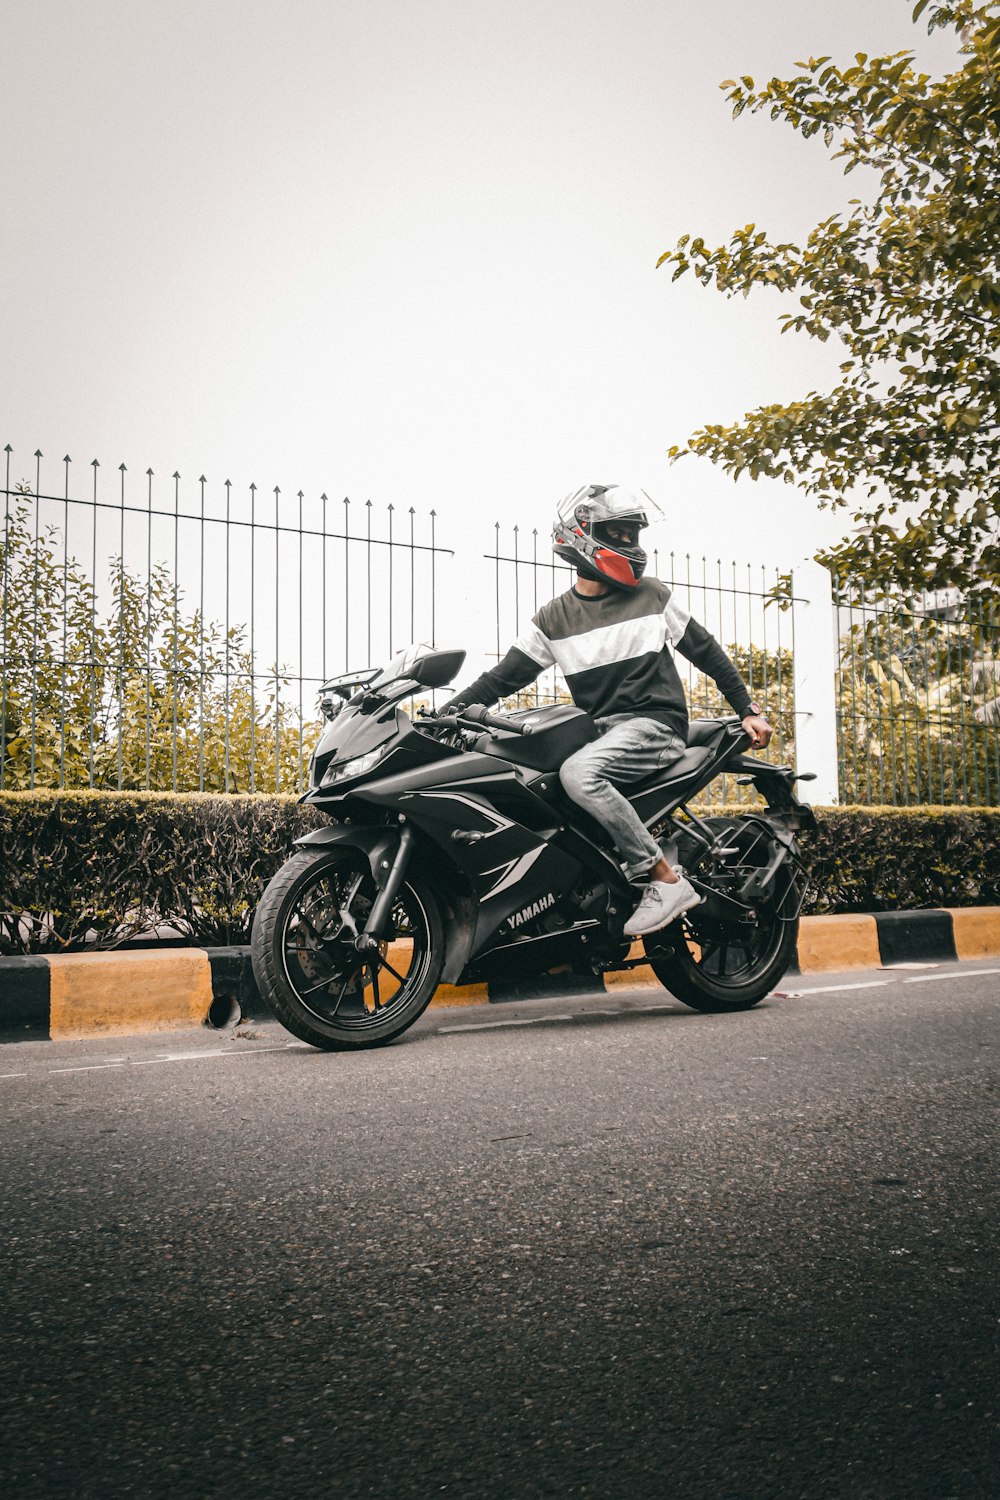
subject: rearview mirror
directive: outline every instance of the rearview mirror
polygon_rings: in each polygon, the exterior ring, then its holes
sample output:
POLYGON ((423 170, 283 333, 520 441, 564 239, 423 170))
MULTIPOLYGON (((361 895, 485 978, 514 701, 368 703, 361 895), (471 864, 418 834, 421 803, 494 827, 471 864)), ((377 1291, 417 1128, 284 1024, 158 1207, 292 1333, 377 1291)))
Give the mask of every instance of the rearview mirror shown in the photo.
POLYGON ((463 650, 439 651, 425 643, 413 643, 398 651, 391 660, 369 684, 369 688, 379 693, 389 686, 404 681, 411 681, 422 687, 435 688, 448 684, 462 667, 467 653, 463 650))
POLYGON ((467 654, 465 650, 452 650, 450 651, 430 651, 420 656, 413 664, 411 671, 412 678, 421 686, 428 688, 439 688, 451 683, 463 666, 467 654))

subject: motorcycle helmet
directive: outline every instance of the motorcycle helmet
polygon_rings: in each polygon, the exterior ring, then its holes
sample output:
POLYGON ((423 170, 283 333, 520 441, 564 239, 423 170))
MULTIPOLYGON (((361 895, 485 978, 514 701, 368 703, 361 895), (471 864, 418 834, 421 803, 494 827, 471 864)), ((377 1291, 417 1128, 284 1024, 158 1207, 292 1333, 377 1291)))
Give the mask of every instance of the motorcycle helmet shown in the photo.
POLYGON ((662 513, 646 492, 617 485, 587 485, 567 495, 559 505, 553 533, 553 547, 556 555, 576 568, 581 576, 627 590, 635 587, 645 571, 648 556, 638 543, 639 531, 653 521, 662 519, 662 513))

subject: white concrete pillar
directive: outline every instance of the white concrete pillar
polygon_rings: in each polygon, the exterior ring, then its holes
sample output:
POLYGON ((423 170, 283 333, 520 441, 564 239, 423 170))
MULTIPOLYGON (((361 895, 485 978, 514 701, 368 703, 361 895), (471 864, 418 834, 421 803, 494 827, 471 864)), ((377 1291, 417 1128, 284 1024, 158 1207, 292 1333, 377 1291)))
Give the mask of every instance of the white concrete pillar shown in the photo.
POLYGON ((827 569, 809 558, 794 569, 794 682, 796 771, 816 773, 816 781, 802 785, 799 793, 803 799, 818 805, 833 805, 839 801, 836 681, 839 648, 831 576, 827 569))

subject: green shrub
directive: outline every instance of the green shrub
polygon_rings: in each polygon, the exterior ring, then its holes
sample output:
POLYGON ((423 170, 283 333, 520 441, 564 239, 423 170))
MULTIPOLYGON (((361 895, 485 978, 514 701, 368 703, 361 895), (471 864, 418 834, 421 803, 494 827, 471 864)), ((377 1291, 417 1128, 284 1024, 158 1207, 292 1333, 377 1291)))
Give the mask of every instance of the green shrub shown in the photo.
MULTIPOLYGON (((166 925, 197 944, 246 943, 260 890, 289 853, 294 838, 323 822, 322 816, 289 797, 196 794, 38 791, 0 794, 0 951, 6 954, 117 947, 166 925)), ((819 830, 803 842, 814 882, 806 912, 827 913, 1000 903, 1000 809, 843 807, 819 812, 819 830)))
POLYGON ((814 887, 806 911, 819 913, 903 910, 914 908, 1000 904, 1000 808, 917 807, 904 808, 864 806, 821 810, 818 830, 805 844, 814 887))
POLYGON ((294 839, 322 820, 288 796, 36 791, 0 794, 0 953, 59 952, 90 946, 116 947, 167 924, 197 944, 246 943, 260 891, 286 857, 294 839))

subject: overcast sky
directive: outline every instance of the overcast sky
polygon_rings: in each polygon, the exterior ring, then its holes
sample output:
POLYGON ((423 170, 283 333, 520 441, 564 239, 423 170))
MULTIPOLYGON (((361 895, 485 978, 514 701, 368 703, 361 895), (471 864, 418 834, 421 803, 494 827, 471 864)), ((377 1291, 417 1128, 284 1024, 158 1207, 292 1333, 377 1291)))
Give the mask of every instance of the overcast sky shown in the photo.
POLYGON ((786 74, 802 56, 915 49, 934 72, 952 65, 953 44, 910 25, 911 0, 354 0, 9 0, 3 7, 3 294, 0 306, 0 446, 194 476, 438 509, 442 530, 478 545, 495 517, 548 527, 554 502, 581 482, 635 478, 662 502, 677 549, 782 565, 813 548, 831 527, 785 486, 732 482, 703 462, 668 467, 664 451, 702 421, 731 421, 758 402, 790 399, 831 379, 838 351, 777 332, 778 295, 728 302, 686 278, 673 286, 655 261, 686 229, 714 239, 751 220, 782 238, 796 238, 858 191, 823 150, 762 117, 733 120, 717 84, 735 73, 786 74))

